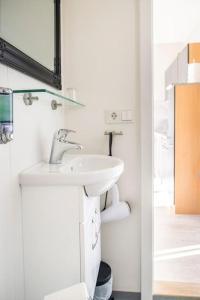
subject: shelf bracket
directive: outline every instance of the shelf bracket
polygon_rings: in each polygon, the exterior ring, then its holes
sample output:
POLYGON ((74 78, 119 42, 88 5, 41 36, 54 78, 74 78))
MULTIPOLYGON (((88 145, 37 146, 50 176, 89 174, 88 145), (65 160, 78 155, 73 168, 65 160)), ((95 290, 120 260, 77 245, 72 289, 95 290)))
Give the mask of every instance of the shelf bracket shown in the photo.
POLYGON ((34 101, 38 101, 39 99, 39 97, 35 96, 36 97, 32 96, 32 93, 27 93, 25 94, 24 94, 23 98, 24 104, 28 106, 32 105, 34 101))
POLYGON ((63 103, 58 103, 56 100, 52 100, 51 102, 51 106, 52 110, 56 110, 60 105, 61 108, 62 104, 63 103))

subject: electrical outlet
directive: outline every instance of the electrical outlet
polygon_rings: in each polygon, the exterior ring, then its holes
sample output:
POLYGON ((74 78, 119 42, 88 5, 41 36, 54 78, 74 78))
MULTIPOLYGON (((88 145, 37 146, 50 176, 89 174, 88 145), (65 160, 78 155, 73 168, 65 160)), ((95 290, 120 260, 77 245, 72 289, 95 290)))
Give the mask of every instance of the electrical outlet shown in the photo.
POLYGON ((120 123, 121 121, 121 112, 119 111, 114 110, 110 111, 105 111, 105 117, 106 123, 120 123))
POLYGON ((133 110, 112 110, 108 111, 105 111, 105 122, 108 124, 118 124, 122 123, 126 124, 129 123, 133 123, 134 118, 133 117, 133 110))

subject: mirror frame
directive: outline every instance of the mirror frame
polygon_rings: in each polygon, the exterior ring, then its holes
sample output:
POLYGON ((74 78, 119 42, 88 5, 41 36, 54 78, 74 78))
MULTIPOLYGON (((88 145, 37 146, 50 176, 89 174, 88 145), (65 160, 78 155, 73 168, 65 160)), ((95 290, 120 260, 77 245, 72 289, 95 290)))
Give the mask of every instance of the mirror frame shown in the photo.
POLYGON ((54 70, 52 71, 47 68, 9 43, 5 40, 0 37, 0 63, 4 64, 21 72, 32 77, 49 85, 57 89, 61 90, 62 86, 61 85, 61 37, 60 39, 61 33, 61 26, 60 24, 61 20, 60 13, 61 15, 60 8, 60 0, 54 0, 54 16, 55 20, 54 25, 54 42, 55 40, 54 47, 55 51, 54 64, 54 70))

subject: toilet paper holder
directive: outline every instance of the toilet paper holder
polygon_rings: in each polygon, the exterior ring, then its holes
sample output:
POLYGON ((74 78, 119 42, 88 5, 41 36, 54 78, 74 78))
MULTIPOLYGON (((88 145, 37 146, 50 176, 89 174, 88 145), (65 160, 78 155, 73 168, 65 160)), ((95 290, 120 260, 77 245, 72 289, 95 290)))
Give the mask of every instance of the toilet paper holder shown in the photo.
MULTIPOLYGON (((112 135, 123 135, 123 132, 121 131, 116 132, 118 131, 111 131, 112 133, 112 135)), ((109 131, 105 131, 104 134, 104 135, 108 135, 111 133, 109 131)))

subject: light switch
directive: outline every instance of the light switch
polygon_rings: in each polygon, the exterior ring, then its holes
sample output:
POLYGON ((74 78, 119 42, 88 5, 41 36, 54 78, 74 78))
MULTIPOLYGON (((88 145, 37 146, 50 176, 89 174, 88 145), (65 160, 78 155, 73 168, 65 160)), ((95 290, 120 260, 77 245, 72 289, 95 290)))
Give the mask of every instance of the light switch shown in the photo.
POLYGON ((121 116, 121 120, 127 122, 132 122, 133 120, 133 115, 131 110, 125 110, 127 111, 122 111, 121 116))
POLYGON ((126 121, 127 117, 127 115, 126 111, 122 111, 121 115, 121 119, 122 121, 126 121))
POLYGON ((128 110, 127 113, 127 121, 132 121, 133 119, 133 115, 131 110, 128 110))

